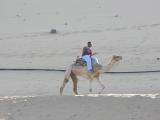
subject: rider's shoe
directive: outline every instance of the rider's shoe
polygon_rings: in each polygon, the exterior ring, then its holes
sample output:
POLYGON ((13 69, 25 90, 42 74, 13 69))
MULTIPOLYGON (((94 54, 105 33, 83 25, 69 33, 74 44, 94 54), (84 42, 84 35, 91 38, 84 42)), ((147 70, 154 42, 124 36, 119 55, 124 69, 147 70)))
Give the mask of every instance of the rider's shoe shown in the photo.
POLYGON ((95 71, 92 69, 90 69, 89 72, 92 73, 95 71))

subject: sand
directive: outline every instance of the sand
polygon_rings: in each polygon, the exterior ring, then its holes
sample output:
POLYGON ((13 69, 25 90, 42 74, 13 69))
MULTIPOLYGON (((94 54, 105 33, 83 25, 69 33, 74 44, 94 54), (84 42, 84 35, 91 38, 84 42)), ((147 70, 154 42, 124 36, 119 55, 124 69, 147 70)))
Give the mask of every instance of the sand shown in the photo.
POLYGON ((53 96, 41 96, 43 97, 24 98, 14 99, 14 98, 3 101, 0 102, 0 106, 1 116, 0 115, 1 120, 7 120, 5 119, 12 120, 45 120, 43 119, 50 120, 54 120, 52 119, 61 120, 98 120, 98 119, 103 120, 109 119, 110 120, 159 120, 160 118, 159 114, 160 110, 160 107, 159 98, 154 99, 141 97, 124 98, 118 97, 119 98, 111 97, 81 97, 67 96, 63 97, 53 96))
MULTIPOLYGON (((159 46, 160 42, 160 23, 159 6, 160 2, 157 0, 148 1, 144 0, 136 0, 132 1, 126 0, 74 0, 47 0, 43 1, 37 0, 0 0, 0 69, 56 69, 66 69, 75 59, 79 54, 80 57, 82 49, 88 41, 92 42, 94 51, 99 52, 96 56, 102 65, 107 65, 113 55, 121 55, 124 59, 110 71, 114 72, 151 71, 160 70, 160 50, 159 46), (50 34, 51 29, 57 29, 57 34, 50 34)), ((72 90, 72 81, 68 83, 64 91, 64 96, 59 96, 59 89, 64 77, 64 72, 46 71, 13 71, 7 70, 5 71, 0 71, 0 120, 86 120, 156 120, 160 120, 160 104, 159 100, 160 88, 160 76, 159 72, 154 72, 127 74, 103 74, 100 79, 106 87, 101 96, 97 95, 99 88, 97 83, 93 81, 93 94, 88 93, 89 84, 86 79, 80 78, 78 86, 79 96, 74 96, 72 90)))
POLYGON ((55 119, 60 120, 80 120, 84 119, 91 120, 97 120, 99 119, 104 120, 108 119, 113 120, 117 119, 122 120, 147 120, 159 120, 160 118, 159 114, 160 110, 160 88, 159 73, 141 74, 103 74, 101 78, 103 83, 106 87, 102 94, 97 94, 100 87, 96 81, 93 82, 93 94, 89 93, 89 82, 85 79, 80 79, 78 86, 79 96, 74 96, 72 90, 72 83, 70 80, 65 88, 63 96, 59 96, 59 89, 63 79, 64 72, 60 72, 28 71, 0 71, 0 90, 0 120, 43 120, 51 120, 55 119))

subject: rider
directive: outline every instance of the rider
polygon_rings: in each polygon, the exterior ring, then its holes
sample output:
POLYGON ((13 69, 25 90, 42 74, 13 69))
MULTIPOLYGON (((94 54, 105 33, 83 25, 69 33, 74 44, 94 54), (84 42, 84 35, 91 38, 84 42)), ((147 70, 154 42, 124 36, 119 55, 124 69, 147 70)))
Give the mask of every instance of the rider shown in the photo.
POLYGON ((87 63, 87 69, 92 72, 93 70, 92 64, 92 60, 99 64, 97 59, 95 57, 91 57, 97 53, 93 53, 91 47, 92 47, 92 43, 90 41, 89 43, 88 41, 87 46, 84 47, 82 53, 82 59, 84 59, 87 63))

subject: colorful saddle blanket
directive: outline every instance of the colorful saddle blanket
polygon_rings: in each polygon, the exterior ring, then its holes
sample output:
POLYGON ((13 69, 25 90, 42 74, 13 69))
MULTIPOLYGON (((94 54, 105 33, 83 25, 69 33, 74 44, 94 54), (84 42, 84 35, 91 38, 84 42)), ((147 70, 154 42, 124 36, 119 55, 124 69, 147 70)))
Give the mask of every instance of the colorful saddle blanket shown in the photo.
MULTIPOLYGON (((78 66, 87 66, 87 62, 85 60, 81 58, 77 58, 74 64, 78 66)), ((97 62, 92 60, 92 64, 93 70, 97 70, 102 68, 102 65, 97 63, 97 62)))
POLYGON ((75 62, 75 65, 86 66, 87 66, 87 62, 81 58, 77 58, 75 62))

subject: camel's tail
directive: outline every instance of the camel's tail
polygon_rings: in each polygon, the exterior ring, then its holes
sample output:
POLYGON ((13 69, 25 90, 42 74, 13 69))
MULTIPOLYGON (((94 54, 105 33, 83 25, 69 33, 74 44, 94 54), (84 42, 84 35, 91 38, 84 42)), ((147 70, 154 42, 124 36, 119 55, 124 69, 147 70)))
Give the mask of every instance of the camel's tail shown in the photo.
POLYGON ((71 72, 72 68, 72 66, 71 64, 67 70, 66 70, 64 79, 69 79, 70 77, 71 72))

